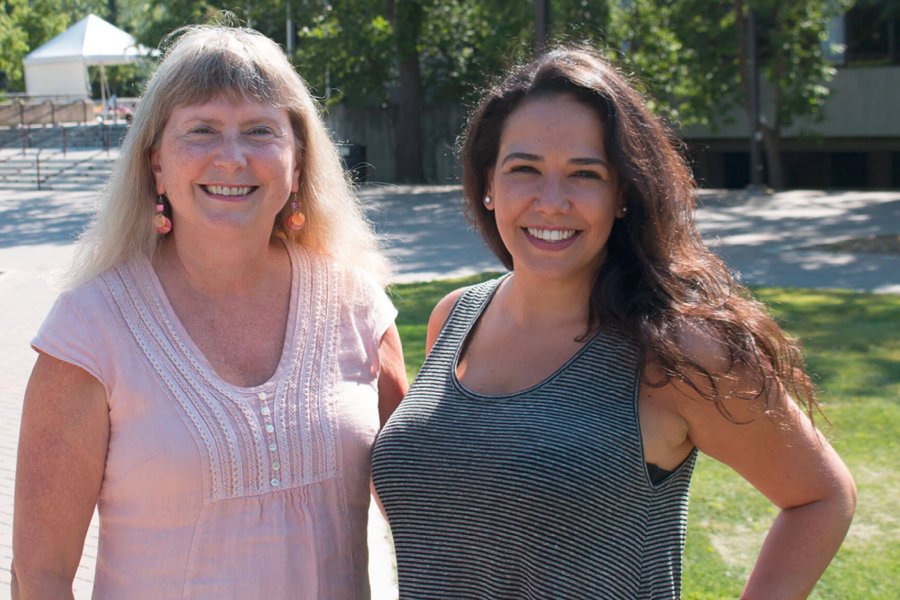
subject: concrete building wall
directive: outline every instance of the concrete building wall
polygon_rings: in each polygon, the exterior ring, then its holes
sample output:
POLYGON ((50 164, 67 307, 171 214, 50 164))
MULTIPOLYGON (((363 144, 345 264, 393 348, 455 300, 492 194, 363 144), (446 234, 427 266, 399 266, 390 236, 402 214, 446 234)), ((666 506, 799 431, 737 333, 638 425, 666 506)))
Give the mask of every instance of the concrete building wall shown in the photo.
MULTIPOLYGON (((862 138, 900 138, 900 66, 846 67, 838 70, 830 86, 830 92, 824 108, 824 117, 822 121, 801 120, 784 130, 785 137, 862 138)), ((695 127, 685 128, 682 132, 684 139, 739 139, 748 136, 749 124, 745 110, 737 109, 729 112, 728 121, 717 128, 695 127)), ((764 117, 772 123, 771 105, 772 87, 764 83, 761 92, 761 102, 764 117)))

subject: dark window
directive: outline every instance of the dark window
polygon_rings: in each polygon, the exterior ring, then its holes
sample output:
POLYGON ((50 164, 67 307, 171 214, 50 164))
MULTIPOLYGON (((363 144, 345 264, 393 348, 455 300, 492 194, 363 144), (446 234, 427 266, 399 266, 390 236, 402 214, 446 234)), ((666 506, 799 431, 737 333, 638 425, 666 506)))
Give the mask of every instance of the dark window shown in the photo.
POLYGON ((859 152, 847 152, 843 153, 837 152, 832 155, 832 186, 838 188, 864 188, 867 184, 867 154, 859 152))
POLYGON ((728 189, 745 188, 750 182, 750 157, 748 153, 725 152, 723 158, 723 186, 728 189))
POLYGON ((892 167, 891 186, 894 188, 900 188, 900 152, 893 152, 892 155, 892 167))
POLYGON ((785 186, 789 188, 809 188, 816 189, 830 187, 831 183, 830 179, 831 170, 827 168, 830 154, 821 152, 782 152, 782 165, 785 186))

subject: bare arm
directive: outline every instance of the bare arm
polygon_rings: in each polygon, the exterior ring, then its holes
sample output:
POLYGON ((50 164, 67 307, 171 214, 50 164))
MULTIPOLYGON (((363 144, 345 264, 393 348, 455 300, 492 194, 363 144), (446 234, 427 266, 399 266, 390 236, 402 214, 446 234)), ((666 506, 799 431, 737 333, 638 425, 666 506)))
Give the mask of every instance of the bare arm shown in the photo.
POLYGON ((426 340, 426 355, 429 354, 449 315, 454 305, 457 300, 467 288, 460 288, 448 294, 437 303, 430 316, 427 327, 426 340))
MULTIPOLYGON (((754 388, 751 376, 743 369, 737 366, 728 380, 723 379, 724 406, 732 413, 735 423, 726 419, 710 401, 698 398, 696 393, 684 386, 668 385, 661 392, 669 393, 686 425, 690 441, 706 454, 730 466, 768 498, 780 511, 770 530, 742 595, 746 599, 788 600, 806 598, 831 561, 845 537, 855 509, 856 491, 852 477, 841 459, 796 403, 779 386, 770 393, 767 407, 765 398, 740 397, 740 391, 754 388)), ((710 349, 706 340, 695 345, 708 347, 700 350, 702 364, 715 362, 706 351, 710 349)))
POLYGON ((380 372, 378 377, 379 411, 381 427, 385 424, 390 416, 403 399, 409 386, 405 366, 400 337, 396 325, 392 324, 382 337, 379 347, 380 372))
POLYGON ((13 530, 12 596, 15 600, 54 598, 72 598, 72 584, 82 553, 85 537, 97 501, 105 467, 109 428, 108 411, 105 391, 101 383, 81 368, 41 353, 32 372, 25 394, 17 460, 13 530))

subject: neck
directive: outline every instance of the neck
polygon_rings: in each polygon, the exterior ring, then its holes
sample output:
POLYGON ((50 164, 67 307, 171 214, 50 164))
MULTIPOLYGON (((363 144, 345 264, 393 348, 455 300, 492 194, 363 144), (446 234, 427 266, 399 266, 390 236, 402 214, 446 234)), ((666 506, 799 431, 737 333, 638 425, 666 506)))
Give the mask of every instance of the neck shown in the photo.
POLYGON ((531 327, 537 324, 549 327, 561 327, 566 326, 587 327, 590 292, 590 283, 580 282, 551 281, 514 272, 513 275, 498 292, 502 297, 505 312, 517 323, 531 327))
POLYGON ((267 240, 265 244, 257 243, 252 245, 233 240, 224 240, 216 245, 193 243, 193 238, 186 236, 173 236, 162 243, 155 262, 158 269, 181 278, 191 287, 205 295, 212 296, 225 293, 232 294, 248 291, 269 280, 272 267, 280 263, 273 259, 273 253, 284 253, 281 243, 275 240, 267 240))

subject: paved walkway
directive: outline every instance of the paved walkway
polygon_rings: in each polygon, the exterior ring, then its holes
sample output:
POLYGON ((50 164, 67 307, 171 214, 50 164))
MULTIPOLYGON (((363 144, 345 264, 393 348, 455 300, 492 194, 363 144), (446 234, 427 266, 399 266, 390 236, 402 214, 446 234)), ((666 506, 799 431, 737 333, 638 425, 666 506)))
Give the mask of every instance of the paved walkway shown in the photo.
MULTIPOLYGON (((854 237, 900 233, 900 192, 836 193, 797 191, 747 198, 744 193, 703 192, 697 219, 704 237, 721 253, 748 284, 827 288, 837 287, 900 294, 900 255, 837 254, 811 249, 818 245, 854 237)), ((4 368, 0 374, 0 599, 8 596, 14 468, 22 394, 35 356, 27 344, 56 298, 54 283, 71 258, 73 239, 88 220, 97 192, 88 190, 76 192, 0 191, 0 353, 4 358, 4 368)), ((388 238, 397 268, 397 281, 411 281, 458 276, 501 267, 459 215, 460 194, 457 186, 367 186, 362 192, 376 227, 388 238)), ((373 521, 373 586, 375 599, 393 596, 383 524, 373 521)), ((76 598, 89 598, 96 550, 96 526, 92 527, 86 544, 85 555, 76 580, 76 598)))

